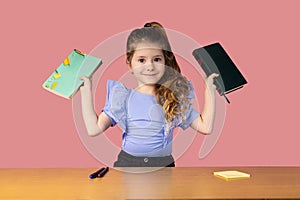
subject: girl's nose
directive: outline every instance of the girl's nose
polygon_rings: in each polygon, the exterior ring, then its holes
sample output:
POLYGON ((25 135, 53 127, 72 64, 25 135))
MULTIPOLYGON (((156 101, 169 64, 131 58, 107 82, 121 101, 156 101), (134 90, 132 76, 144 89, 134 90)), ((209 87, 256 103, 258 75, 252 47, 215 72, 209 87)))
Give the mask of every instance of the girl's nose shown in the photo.
POLYGON ((146 69, 148 71, 153 71, 155 67, 153 62, 152 61, 148 63, 147 62, 146 69))

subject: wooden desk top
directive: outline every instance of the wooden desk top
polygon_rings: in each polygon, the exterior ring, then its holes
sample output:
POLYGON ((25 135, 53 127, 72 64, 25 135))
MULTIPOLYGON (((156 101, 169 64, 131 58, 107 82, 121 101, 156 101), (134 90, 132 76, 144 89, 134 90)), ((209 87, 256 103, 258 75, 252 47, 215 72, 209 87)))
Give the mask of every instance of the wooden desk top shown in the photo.
MULTIPOLYGON (((65 200, 72 199, 81 200, 104 199, 157 199, 162 200, 169 199, 245 199, 287 199, 296 198, 300 199, 300 167, 202 167, 184 168, 177 167, 175 168, 163 168, 152 172, 144 173, 128 173, 112 168, 103 178, 89 179, 89 175, 98 169, 80 169, 76 168, 72 169, 0 169, 0 199, 57 199, 61 199, 65 200), (237 170, 251 174, 251 178, 231 181, 226 181, 213 176, 213 171, 237 170)), ((129 169, 138 171, 142 168, 131 168, 129 169)))

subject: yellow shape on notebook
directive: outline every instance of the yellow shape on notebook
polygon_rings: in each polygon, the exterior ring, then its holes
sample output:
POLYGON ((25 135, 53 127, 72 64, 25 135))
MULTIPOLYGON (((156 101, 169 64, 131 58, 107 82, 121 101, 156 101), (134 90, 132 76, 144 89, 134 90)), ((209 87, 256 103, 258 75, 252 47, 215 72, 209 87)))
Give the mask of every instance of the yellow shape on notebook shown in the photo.
POLYGON ((245 172, 235 171, 218 171, 220 172, 215 172, 213 173, 215 177, 221 178, 227 181, 232 180, 248 178, 250 178, 250 174, 244 173, 245 172))
POLYGON ((60 72, 59 74, 58 72, 54 74, 54 79, 58 79, 60 76, 60 72))
POLYGON ((53 82, 53 83, 51 86, 52 91, 56 86, 58 82, 53 82))
POLYGON ((70 65, 70 60, 68 56, 63 62, 64 65, 70 65))

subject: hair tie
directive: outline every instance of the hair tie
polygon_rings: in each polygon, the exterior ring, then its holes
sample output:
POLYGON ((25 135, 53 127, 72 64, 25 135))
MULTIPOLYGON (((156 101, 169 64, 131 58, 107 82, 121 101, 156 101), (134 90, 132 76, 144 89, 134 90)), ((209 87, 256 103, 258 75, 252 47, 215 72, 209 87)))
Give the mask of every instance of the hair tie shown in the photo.
POLYGON ((143 26, 146 27, 152 27, 151 23, 147 23, 143 26))
POLYGON ((183 81, 179 80, 177 81, 176 82, 176 86, 178 87, 182 87, 182 82, 183 81))

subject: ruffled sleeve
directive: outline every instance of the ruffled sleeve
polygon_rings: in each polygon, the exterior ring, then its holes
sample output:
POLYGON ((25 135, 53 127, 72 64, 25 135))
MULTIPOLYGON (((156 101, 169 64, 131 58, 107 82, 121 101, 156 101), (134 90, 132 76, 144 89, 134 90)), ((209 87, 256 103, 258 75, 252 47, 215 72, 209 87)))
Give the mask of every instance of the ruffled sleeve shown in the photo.
MULTIPOLYGON (((180 121, 179 119, 177 126, 181 127, 183 130, 187 129, 196 118, 200 115, 197 111, 193 109, 193 107, 192 103, 189 103, 188 109, 186 111, 186 119, 184 123, 181 118, 180 121)), ((187 97, 190 102, 191 102, 191 100, 195 98, 194 89, 194 88, 191 82, 189 82, 190 87, 190 91, 187 97)))
POLYGON ((129 91, 123 84, 117 81, 109 80, 107 82, 107 89, 105 107, 104 105, 103 111, 111 120, 111 126, 116 126, 114 125, 119 124, 124 131, 126 131, 126 104, 129 91))

